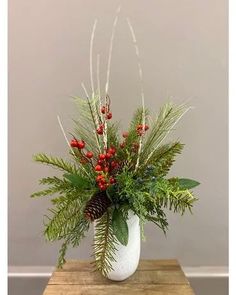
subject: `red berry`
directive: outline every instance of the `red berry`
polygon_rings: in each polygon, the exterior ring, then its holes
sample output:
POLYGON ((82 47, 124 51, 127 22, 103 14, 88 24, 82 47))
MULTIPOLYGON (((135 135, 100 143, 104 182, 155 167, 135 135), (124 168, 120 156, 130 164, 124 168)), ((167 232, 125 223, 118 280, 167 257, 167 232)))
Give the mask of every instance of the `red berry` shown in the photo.
POLYGON ((137 150, 139 147, 139 143, 136 142, 132 144, 132 146, 133 150, 137 150))
POLYGON ((101 111, 102 114, 105 114, 106 112, 106 107, 104 106, 102 106, 101 111))
POLYGON ((116 181, 112 176, 109 181, 110 181, 110 184, 114 184, 116 181))
POLYGON ((108 120, 112 118, 112 114, 113 113, 109 112, 106 117, 108 120))
POLYGON ((104 172, 107 172, 105 173, 109 172, 109 167, 104 167, 104 172))
POLYGON ((138 130, 142 130, 143 129, 143 125, 139 124, 136 129, 138 130))
POLYGON ((116 153, 116 149, 114 148, 109 148, 108 153, 111 153, 109 154, 114 155, 116 153))
POLYGON ((81 164, 85 164, 88 163, 88 159, 84 158, 81 158, 80 162, 81 164))
POLYGON ((77 146, 79 149, 83 149, 85 147, 85 143, 82 139, 81 141, 78 141, 77 146))
POLYGON ((100 165, 104 164, 103 163, 103 160, 98 160, 97 164, 100 165))
POLYGON ((124 142, 120 144, 120 148, 122 148, 122 150, 125 146, 125 143, 124 142))
POLYGON ((145 130, 139 129, 137 132, 138 135, 140 136, 144 135, 145 132, 143 131, 145 130))
POLYGON ((129 132, 123 132, 122 135, 124 138, 127 138, 129 134, 127 133, 129 132))
POLYGON ((115 161, 112 161, 111 163, 111 167, 114 168, 119 164, 115 161))
POLYGON ((93 157, 93 153, 89 151, 86 153, 86 157, 88 158, 92 158, 93 157))
POLYGON ((73 147, 77 147, 78 143, 78 141, 74 139, 72 139, 70 143, 70 146, 73 147))
POLYGON ((97 134, 102 135, 103 133, 103 128, 99 127, 100 128, 97 128, 96 132, 97 130, 97 134))
POLYGON ((106 155, 106 159, 110 159, 112 156, 112 154, 108 152, 106 155))
POLYGON ((104 154, 100 154, 99 157, 100 160, 104 160, 106 157, 106 155, 104 154))
POLYGON ((106 180, 103 178, 101 178, 99 182, 99 185, 103 185, 106 184, 106 180))
POLYGON ((105 189, 106 191, 106 186, 102 184, 100 185, 99 186, 100 190, 104 191, 105 189))
POLYGON ((96 177, 96 181, 98 182, 102 181, 100 180, 103 179, 105 177, 101 174, 100 174, 96 177))
POLYGON ((147 125, 145 125, 145 130, 146 132, 149 128, 149 126, 147 125))
POLYGON ((102 171, 102 167, 100 165, 96 165, 95 167, 95 171, 102 171))

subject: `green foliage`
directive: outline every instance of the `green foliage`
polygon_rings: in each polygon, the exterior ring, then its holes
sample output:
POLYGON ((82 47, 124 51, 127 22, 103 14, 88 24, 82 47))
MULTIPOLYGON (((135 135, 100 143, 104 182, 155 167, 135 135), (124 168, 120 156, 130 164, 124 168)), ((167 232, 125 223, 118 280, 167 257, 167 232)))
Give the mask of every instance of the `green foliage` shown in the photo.
POLYGON ((43 196, 52 195, 56 193, 62 194, 69 193, 75 190, 75 189, 71 184, 70 182, 65 179, 61 179, 57 177, 53 176, 55 177, 51 177, 43 178, 38 182, 41 184, 45 185, 49 185, 50 187, 41 191, 37 192, 32 194, 31 197, 39 197, 43 196))
POLYGON ((52 200, 53 208, 48 209, 49 213, 46 217, 44 233, 45 238, 50 241, 63 240, 64 241, 59 252, 58 265, 60 268, 65 261, 65 257, 68 246, 70 245, 74 247, 78 246, 81 240, 84 236, 90 225, 89 221, 84 219, 83 210, 86 203, 94 192, 94 188, 87 178, 78 174, 77 168, 73 165, 64 161, 64 160, 46 156, 40 154, 35 157, 35 160, 42 163, 45 163, 70 173, 65 173, 63 178, 55 177, 49 177, 43 178, 38 182, 42 185, 47 185, 47 188, 31 195, 31 197, 37 197, 57 194, 52 200))
POLYGON ((191 213, 191 209, 193 205, 193 203, 198 199, 193 196, 192 192, 187 189, 183 189, 179 187, 178 182, 178 181, 175 182, 164 179, 161 179, 157 181, 157 182, 150 186, 150 193, 154 196, 156 196, 156 200, 160 206, 179 213, 183 215, 186 209, 188 209, 191 213))
POLYGON ((107 126, 108 142, 108 146, 112 146, 117 147, 119 146, 119 124, 117 123, 109 123, 107 126))
POLYGON ((79 189, 87 189, 91 188, 92 185, 94 185, 94 183, 90 184, 92 183, 87 179, 86 178, 81 176, 77 174, 64 174, 64 177, 70 181, 72 185, 79 189))
POLYGON ((126 246, 128 242, 128 234, 129 236, 128 230, 128 226, 126 221, 121 210, 115 209, 114 209, 112 217, 112 224, 113 232, 116 237, 121 244, 126 246))
POLYGON ((78 170, 75 165, 67 162, 60 158, 55 157, 51 156, 47 156, 46 154, 40 153, 33 156, 34 161, 46 164, 51 166, 54 168, 58 169, 74 174, 78 173, 78 170))
POLYGON ((156 171, 156 175, 161 176, 166 176, 169 171, 170 168, 173 164, 175 160, 176 155, 181 153, 184 146, 184 145, 179 142, 172 142, 174 143, 165 144, 161 146, 154 151, 152 155, 147 162, 146 165, 143 165, 144 169, 148 165, 153 164, 155 167, 156 171))
POLYGON ((146 165, 156 150, 160 145, 175 125, 183 115, 188 109, 185 105, 175 105, 171 103, 166 103, 161 109, 156 119, 153 123, 145 139, 140 157, 140 162, 146 165))
POLYGON ((115 254, 117 241, 113 232, 112 223, 112 219, 111 217, 112 213, 109 209, 101 218, 96 221, 95 226, 94 247, 93 245, 96 269, 102 272, 102 274, 106 276, 108 272, 112 270, 112 261, 115 261, 115 257, 114 259, 115 254))
MULTIPOLYGON (((137 132, 137 126, 143 123, 143 108, 139 108, 134 114, 128 130, 128 135, 124 140, 124 148, 120 147, 119 125, 110 121, 105 122, 105 117, 100 112, 100 102, 98 97, 86 100, 75 97, 79 112, 79 118, 75 122, 75 132, 74 137, 85 141, 85 149, 81 151, 74 147, 71 152, 73 162, 69 162, 59 158, 46 155, 41 153, 34 156, 34 161, 46 164, 63 172, 61 177, 49 177, 43 178, 38 182, 46 187, 30 196, 35 197, 51 196, 52 207, 46 217, 44 234, 47 240, 52 241, 61 240, 62 244, 59 253, 58 264, 60 268, 64 263, 67 250, 69 246, 76 247, 84 237, 90 226, 89 215, 84 214, 85 207, 94 195, 94 193, 101 192, 95 180, 97 175, 94 169, 98 162, 98 156, 105 151, 105 140, 108 147, 115 146, 116 154, 111 156, 110 160, 105 160, 108 171, 100 173, 107 186, 110 183, 105 193, 111 201, 107 210, 100 218, 95 220, 95 233, 93 251, 96 269, 101 271, 105 277, 112 268, 112 263, 115 259, 116 246, 119 242, 126 247, 129 237, 127 221, 130 209, 139 217, 143 236, 143 224, 148 221, 152 222, 166 234, 168 223, 166 215, 166 209, 182 214, 187 210, 191 211, 194 203, 197 199, 190 190, 200 184, 196 180, 184 178, 166 178, 169 171, 175 160, 176 156, 182 152, 184 145, 178 141, 167 143, 163 143, 167 136, 173 129, 175 125, 188 109, 185 105, 176 105, 169 103, 162 107, 155 121, 150 121, 149 111, 145 109, 145 122, 150 128, 140 137, 137 132), (93 151, 93 157, 86 163, 82 164, 81 159, 85 158, 86 150, 93 151), (104 134, 98 136, 96 128, 104 122, 104 134), (111 161, 115 163, 114 170, 111 169, 111 161), (114 183, 109 182, 112 178, 114 183)), ((92 210, 99 211, 95 203, 92 210)))
MULTIPOLYGON (((137 159, 138 155, 137 151, 133 149, 133 144, 139 145, 140 137, 137 133, 137 126, 141 124, 142 124, 143 108, 140 107, 135 111, 132 119, 129 126, 128 132, 128 136, 125 141, 125 147, 121 152, 121 158, 127 158, 127 166, 130 170, 134 169, 137 159)), ((149 111, 145 108, 145 121, 147 125, 149 123, 148 114, 149 116, 149 111)))
POLYGON ((196 181, 191 179, 181 178, 182 179, 178 179, 178 182, 180 189, 191 189, 199 185, 200 185, 200 183, 196 181))
POLYGON ((187 209, 191 212, 193 204, 197 199, 193 196, 192 192, 179 186, 179 181, 177 178, 168 180, 162 177, 158 178, 155 176, 155 168, 150 174, 145 176, 145 178, 134 178, 130 172, 124 171, 119 176, 119 189, 120 198, 123 203, 128 203, 130 208, 143 220, 147 220, 153 222, 162 229, 165 234, 168 227, 168 223, 163 209, 168 209, 181 214, 187 209))
POLYGON ((72 245, 72 247, 78 247, 81 241, 85 236, 85 232, 87 232, 89 228, 90 223, 86 220, 82 219, 80 220, 79 220, 71 231, 66 234, 65 238, 66 238, 62 245, 60 250, 59 251, 58 263, 58 267, 61 268, 65 262, 65 256, 69 245, 72 245))
POLYGON ((74 120, 75 126, 75 136, 81 139, 86 141, 86 146, 96 154, 100 153, 99 152, 97 142, 98 140, 100 147, 101 145, 100 137, 97 136, 96 131, 97 126, 95 122, 99 120, 99 116, 98 107, 99 109, 98 101, 98 97, 85 99, 75 96, 77 97, 73 97, 74 100, 77 107, 78 112, 78 116, 76 120, 74 120))

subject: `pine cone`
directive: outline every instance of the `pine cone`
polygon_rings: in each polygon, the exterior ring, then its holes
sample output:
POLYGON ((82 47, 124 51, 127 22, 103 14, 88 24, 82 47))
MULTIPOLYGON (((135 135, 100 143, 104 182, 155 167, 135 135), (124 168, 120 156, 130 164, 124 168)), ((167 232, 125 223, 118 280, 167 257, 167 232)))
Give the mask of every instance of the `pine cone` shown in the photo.
POLYGON ((100 218, 107 210, 111 203, 110 199, 107 197, 106 192, 99 192, 95 194, 94 195, 91 199, 90 199, 86 205, 84 212, 85 218, 91 221, 93 221, 96 219, 100 218))

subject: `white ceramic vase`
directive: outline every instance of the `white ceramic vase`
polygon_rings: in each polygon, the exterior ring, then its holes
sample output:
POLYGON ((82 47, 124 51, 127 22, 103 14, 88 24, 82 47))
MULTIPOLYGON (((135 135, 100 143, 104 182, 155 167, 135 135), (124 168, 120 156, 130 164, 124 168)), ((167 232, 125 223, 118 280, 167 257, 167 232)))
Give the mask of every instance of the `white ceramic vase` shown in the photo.
POLYGON ((129 217, 127 221, 129 233, 129 237, 127 246, 124 246, 120 243, 116 246, 117 250, 115 256, 116 261, 112 262, 112 266, 113 270, 108 273, 107 277, 112 280, 117 281, 121 281, 126 279, 132 275, 136 270, 138 266, 140 257, 140 227, 139 220, 138 216, 131 211, 129 211, 129 217))

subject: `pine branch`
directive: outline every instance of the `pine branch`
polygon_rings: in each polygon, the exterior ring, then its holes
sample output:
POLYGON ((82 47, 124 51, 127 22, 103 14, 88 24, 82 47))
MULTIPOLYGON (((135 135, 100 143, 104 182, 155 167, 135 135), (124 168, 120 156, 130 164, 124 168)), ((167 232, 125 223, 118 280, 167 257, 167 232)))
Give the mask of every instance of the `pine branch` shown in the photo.
POLYGON ((77 97, 73 97, 78 108, 79 115, 77 120, 74 120, 76 126, 75 131, 77 136, 81 139, 86 141, 86 145, 92 150, 96 153, 99 153, 100 149, 101 141, 96 132, 96 130, 98 127, 95 118, 98 118, 99 121, 103 120, 102 119, 98 111, 99 107, 99 101, 98 97, 96 97, 92 99, 88 98, 87 100, 77 97))
MULTIPOLYGON (((158 177, 162 177, 166 175, 169 171, 175 160, 176 155, 181 153, 183 149, 184 145, 179 142, 173 142, 175 143, 171 143, 160 146, 151 156, 146 164, 151 164, 155 166, 155 172, 158 177)), ((144 168, 147 165, 143 165, 144 168)), ((141 169, 142 165, 140 168, 141 169)))
MULTIPOLYGON (((134 112, 133 117, 130 123, 130 126, 128 132, 128 136, 126 140, 126 144, 128 148, 133 142, 138 140, 139 142, 139 138, 140 138, 137 133, 137 129, 136 129, 138 125, 142 124, 143 116, 143 108, 141 107, 134 112)), ((146 123, 148 121, 148 117, 149 113, 148 109, 145 109, 145 119, 146 123)))
POLYGON ((58 269, 59 268, 63 268, 61 267, 65 264, 66 260, 65 257, 69 244, 69 239, 67 240, 65 240, 61 246, 60 251, 59 249, 59 254, 57 264, 58 269))
POLYGON ((59 191, 53 187, 52 187, 50 188, 36 192, 32 194, 31 195, 32 198, 45 196, 49 196, 54 194, 59 191))
POLYGON ((115 257, 114 259, 116 248, 116 244, 117 242, 112 230, 111 212, 107 211, 95 224, 95 232, 94 243, 93 250, 94 248, 95 265, 96 269, 102 272, 102 273, 105 277, 108 273, 108 272, 112 270, 112 261, 115 261, 115 257))
POLYGON ((78 174, 78 171, 75 165, 69 163, 65 161, 61 158, 59 158, 51 156, 47 156, 46 154, 41 153, 33 156, 34 161, 49 165, 53 167, 70 173, 77 174, 78 174))
POLYGON ((119 127, 118 123, 109 123, 111 124, 107 124, 107 136, 108 146, 113 146, 118 147, 119 143, 118 133, 119 131, 119 127))
POLYGON ((184 105, 176 105, 169 103, 168 103, 160 110, 159 114, 150 129, 150 133, 148 133, 145 141, 143 145, 143 149, 141 155, 141 163, 145 163, 146 164, 155 152, 162 142, 173 128, 175 125, 188 110, 188 108, 184 105))
POLYGON ((50 187, 44 190, 39 191, 32 194, 31 197, 35 197, 48 196, 52 195, 56 193, 60 193, 62 194, 69 193, 75 190, 75 187, 70 183, 72 182, 66 181, 64 178, 63 180, 57 177, 46 177, 48 178, 43 178, 38 182, 41 184, 45 185, 49 185, 50 187))

